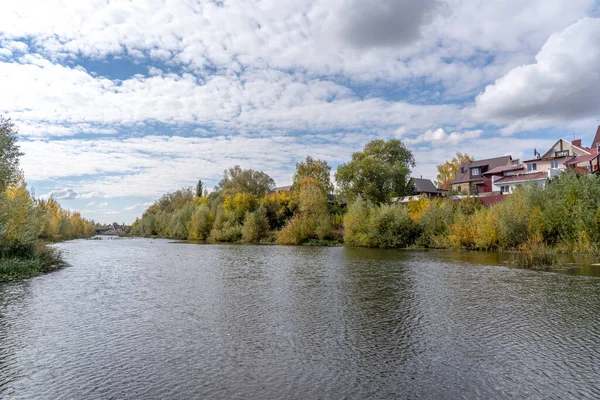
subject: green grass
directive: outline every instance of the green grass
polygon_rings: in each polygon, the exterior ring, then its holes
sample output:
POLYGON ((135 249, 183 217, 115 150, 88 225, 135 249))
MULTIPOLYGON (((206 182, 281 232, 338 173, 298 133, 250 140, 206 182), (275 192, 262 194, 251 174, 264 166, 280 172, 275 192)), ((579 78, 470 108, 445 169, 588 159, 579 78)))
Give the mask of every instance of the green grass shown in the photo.
POLYGON ((34 253, 27 257, 23 258, 0 258, 0 282, 9 281, 28 278, 52 271, 64 267, 66 264, 62 259, 60 252, 49 246, 40 244, 36 248, 34 253))
POLYGON ((559 258, 556 250, 543 245, 531 247, 522 252, 514 253, 509 261, 511 266, 535 270, 547 270, 559 267, 560 265, 559 258))

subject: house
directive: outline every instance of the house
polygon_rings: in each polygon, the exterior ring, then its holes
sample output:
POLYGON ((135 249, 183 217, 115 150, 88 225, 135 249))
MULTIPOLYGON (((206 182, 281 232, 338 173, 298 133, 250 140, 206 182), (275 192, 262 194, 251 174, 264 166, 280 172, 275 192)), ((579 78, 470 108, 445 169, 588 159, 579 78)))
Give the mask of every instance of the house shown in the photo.
POLYGON ((452 189, 457 192, 461 193, 468 192, 480 194, 481 193, 489 193, 493 191, 492 178, 485 173, 498 167, 506 167, 512 165, 512 156, 503 156, 494 158, 466 162, 461 165, 452 182, 452 189))
POLYGON ((392 201, 404 204, 426 197, 426 198, 439 197, 444 196, 444 191, 437 188, 433 182, 429 179, 417 178, 412 178, 414 185, 414 187, 410 194, 410 195, 392 199, 392 201))
POLYGON ((581 139, 575 140, 570 142, 560 138, 548 151, 541 155, 535 151, 533 152, 537 157, 533 159, 525 161, 524 162, 528 172, 547 172, 551 169, 555 170, 555 174, 565 171, 567 167, 566 163, 571 161, 578 156, 587 156, 592 154, 592 149, 581 146, 581 139))
POLYGON ((574 170, 578 173, 583 173, 583 174, 596 172, 599 171, 600 159, 600 125, 599 125, 595 136, 592 143, 591 147, 585 149, 590 153, 589 154, 579 155, 571 160, 565 163, 566 167, 574 170))
MULTIPOLYGON (((569 168, 580 170, 586 173, 594 170, 594 162, 597 170, 598 160, 597 148, 594 149, 582 146, 580 139, 569 142, 563 139, 559 139, 554 145, 543 154, 541 154, 534 150, 534 154, 536 158, 524 161, 521 165, 517 161, 517 164, 509 167, 498 167, 491 170, 484 174, 491 177, 493 190, 499 191, 503 194, 512 193, 517 186, 534 184, 540 187, 544 187, 547 180, 559 175, 569 168)), ((597 132, 598 143, 600 143, 600 136, 597 132)))

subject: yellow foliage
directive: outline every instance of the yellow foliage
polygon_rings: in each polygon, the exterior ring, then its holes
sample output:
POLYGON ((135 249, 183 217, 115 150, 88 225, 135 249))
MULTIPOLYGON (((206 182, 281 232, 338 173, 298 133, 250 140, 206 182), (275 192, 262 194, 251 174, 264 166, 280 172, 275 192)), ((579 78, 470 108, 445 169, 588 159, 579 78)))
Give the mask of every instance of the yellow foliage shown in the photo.
POLYGON ((248 193, 238 193, 234 195, 230 195, 226 196, 223 203, 223 207, 226 215, 233 213, 236 219, 240 221, 242 220, 246 212, 251 212, 255 210, 258 204, 258 199, 254 194, 248 193))
POLYGON ((473 227, 473 243, 476 248, 482 250, 489 250, 497 247, 498 243, 498 225, 499 219, 497 214, 485 208, 482 208, 474 213, 469 219, 471 224, 473 227))
POLYGON ((449 239, 452 246, 458 248, 465 247, 470 248, 474 246, 474 242, 475 232, 474 228, 469 218, 463 215, 460 215, 455 223, 450 226, 449 231, 450 229, 449 239))
POLYGON ((408 202, 408 212, 411 219, 415 222, 419 222, 421 217, 427 208, 430 206, 431 202, 427 197, 421 197, 420 199, 408 202))

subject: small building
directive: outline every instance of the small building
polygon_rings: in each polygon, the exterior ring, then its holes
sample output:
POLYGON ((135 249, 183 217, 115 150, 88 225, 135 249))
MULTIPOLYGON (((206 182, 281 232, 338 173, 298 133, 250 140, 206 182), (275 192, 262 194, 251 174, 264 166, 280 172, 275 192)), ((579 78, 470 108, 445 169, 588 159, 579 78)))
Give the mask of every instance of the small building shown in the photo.
POLYGON ((414 187, 410 194, 410 195, 392 199, 392 201, 404 204, 406 204, 412 201, 420 200, 422 198, 426 198, 441 197, 446 193, 442 190, 437 188, 433 182, 429 179, 417 178, 412 178, 414 185, 414 187))
POLYGON ((452 182, 452 189, 459 193, 467 193, 469 192, 478 194, 483 193, 489 193, 493 191, 492 180, 490 176, 485 173, 498 167, 506 167, 512 165, 512 156, 505 156, 468 162, 462 164, 452 182))

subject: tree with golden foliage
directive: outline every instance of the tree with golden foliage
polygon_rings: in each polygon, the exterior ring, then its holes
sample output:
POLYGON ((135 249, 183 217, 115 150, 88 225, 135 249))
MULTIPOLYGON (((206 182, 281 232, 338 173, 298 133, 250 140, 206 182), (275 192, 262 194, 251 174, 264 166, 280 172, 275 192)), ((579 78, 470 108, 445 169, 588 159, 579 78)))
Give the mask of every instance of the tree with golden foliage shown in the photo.
POLYGON ((435 182, 437 187, 441 189, 448 190, 451 188, 451 184, 454 179, 456 174, 460 168, 463 163, 475 160, 466 153, 464 155, 458 151, 451 161, 447 161, 443 164, 437 166, 438 175, 435 182))

